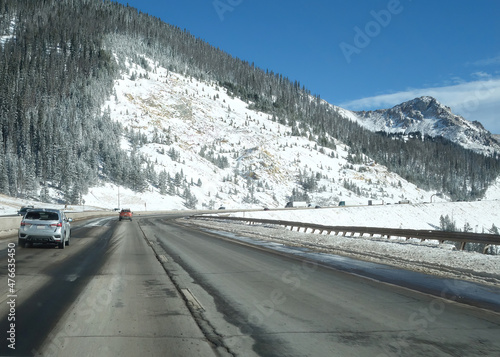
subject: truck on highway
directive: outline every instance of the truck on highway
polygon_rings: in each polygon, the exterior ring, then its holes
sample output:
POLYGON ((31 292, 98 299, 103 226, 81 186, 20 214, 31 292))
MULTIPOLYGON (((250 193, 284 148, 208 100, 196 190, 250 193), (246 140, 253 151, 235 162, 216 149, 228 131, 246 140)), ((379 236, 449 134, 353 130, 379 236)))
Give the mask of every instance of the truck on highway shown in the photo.
POLYGON ((286 204, 285 208, 290 208, 305 207, 309 207, 309 204, 307 202, 303 201, 291 201, 286 204))

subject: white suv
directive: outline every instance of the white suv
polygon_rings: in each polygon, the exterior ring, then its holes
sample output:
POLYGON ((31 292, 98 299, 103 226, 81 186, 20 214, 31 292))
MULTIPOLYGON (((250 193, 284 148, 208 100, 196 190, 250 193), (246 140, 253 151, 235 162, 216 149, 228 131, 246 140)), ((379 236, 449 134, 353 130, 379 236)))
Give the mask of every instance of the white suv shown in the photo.
POLYGON ((72 219, 66 217, 65 213, 61 210, 51 209, 35 208, 28 211, 22 219, 18 233, 18 245, 24 247, 29 244, 31 246, 35 243, 57 245, 60 249, 64 249, 66 245, 69 245, 71 230, 70 223, 72 219))

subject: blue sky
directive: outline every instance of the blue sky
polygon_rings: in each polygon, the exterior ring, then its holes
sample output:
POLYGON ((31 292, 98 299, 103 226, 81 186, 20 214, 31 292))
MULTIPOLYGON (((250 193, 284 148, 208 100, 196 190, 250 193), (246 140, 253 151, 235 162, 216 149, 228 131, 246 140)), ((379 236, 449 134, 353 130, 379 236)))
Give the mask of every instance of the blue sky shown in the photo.
POLYGON ((500 0, 469 0, 366 0, 350 1, 328 0, 289 0, 285 1, 263 0, 132 0, 120 1, 181 28, 234 56, 298 81, 313 93, 333 104, 352 110, 366 110, 387 108, 422 95, 431 95, 468 120, 479 120, 491 133, 500 134, 500 0))

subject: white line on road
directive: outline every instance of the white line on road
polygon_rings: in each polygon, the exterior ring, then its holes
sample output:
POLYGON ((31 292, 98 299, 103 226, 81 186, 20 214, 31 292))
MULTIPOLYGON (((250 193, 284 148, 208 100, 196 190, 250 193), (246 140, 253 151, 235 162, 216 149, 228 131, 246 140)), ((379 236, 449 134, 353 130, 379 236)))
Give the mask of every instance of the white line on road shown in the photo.
POLYGON ((203 306, 201 304, 196 298, 190 291, 189 289, 185 288, 181 288, 180 290, 189 303, 192 304, 193 308, 197 310, 204 310, 203 306))

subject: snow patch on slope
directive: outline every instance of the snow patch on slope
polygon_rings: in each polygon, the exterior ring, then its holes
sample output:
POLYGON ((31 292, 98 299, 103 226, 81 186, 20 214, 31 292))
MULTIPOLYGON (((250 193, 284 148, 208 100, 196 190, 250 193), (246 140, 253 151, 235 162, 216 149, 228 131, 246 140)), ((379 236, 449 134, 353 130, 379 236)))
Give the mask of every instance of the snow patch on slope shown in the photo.
POLYGON ((14 37, 15 28, 17 21, 15 17, 14 17, 10 20, 9 25, 4 34, 0 34, 0 45, 2 45, 3 46, 6 42, 14 37))
MULTIPOLYGON (((312 204, 335 205, 342 199, 365 204, 369 199, 391 201, 406 199, 414 201, 428 200, 433 193, 422 190, 379 165, 351 165, 347 160, 349 147, 339 141, 335 150, 320 147, 305 137, 291 136, 291 128, 272 120, 268 114, 248 109, 249 104, 229 95, 226 90, 215 83, 202 82, 167 70, 149 60, 150 71, 130 62, 128 73, 122 73, 122 79, 115 81, 115 95, 104 105, 103 110, 108 111, 112 119, 147 136, 149 143, 133 148, 125 139, 121 146, 130 151, 134 149, 154 163, 158 174, 165 169, 172 177, 180 173, 186 178, 183 187, 179 188, 181 196, 187 184, 191 192, 198 200, 197 208, 236 207, 283 207, 294 189, 302 189, 299 180, 313 177, 318 186, 310 196, 312 204), (224 168, 199 153, 204 150, 213 152, 215 158, 224 158, 228 163, 224 168), (169 154, 173 149, 179 157, 173 158, 169 154)), ((144 192, 138 200, 137 207, 142 208, 142 197, 149 193, 144 192)), ((150 186, 148 190, 153 195, 158 194, 158 189, 150 186)), ((181 209, 184 204, 175 199, 175 203, 181 209)))

